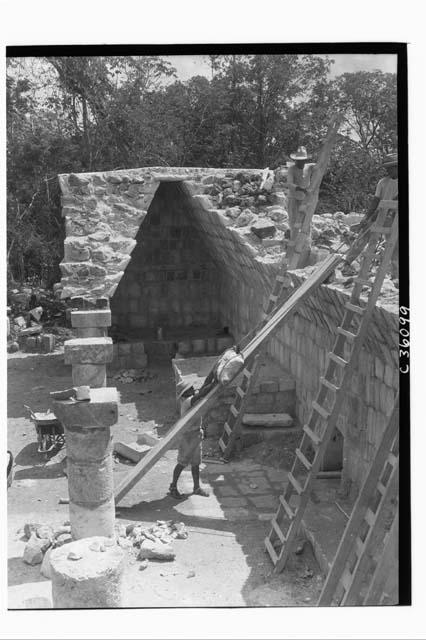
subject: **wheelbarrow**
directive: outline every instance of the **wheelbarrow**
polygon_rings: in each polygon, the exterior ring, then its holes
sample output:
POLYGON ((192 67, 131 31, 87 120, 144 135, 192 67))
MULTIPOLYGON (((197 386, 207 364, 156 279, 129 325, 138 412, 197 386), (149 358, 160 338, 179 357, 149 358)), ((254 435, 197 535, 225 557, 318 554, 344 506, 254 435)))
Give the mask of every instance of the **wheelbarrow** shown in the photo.
POLYGON ((24 406, 29 412, 32 420, 36 429, 38 445, 38 452, 45 455, 51 452, 55 449, 59 449, 65 444, 64 429, 62 424, 57 418, 53 412, 49 409, 45 412, 33 412, 29 406, 25 405, 24 406))

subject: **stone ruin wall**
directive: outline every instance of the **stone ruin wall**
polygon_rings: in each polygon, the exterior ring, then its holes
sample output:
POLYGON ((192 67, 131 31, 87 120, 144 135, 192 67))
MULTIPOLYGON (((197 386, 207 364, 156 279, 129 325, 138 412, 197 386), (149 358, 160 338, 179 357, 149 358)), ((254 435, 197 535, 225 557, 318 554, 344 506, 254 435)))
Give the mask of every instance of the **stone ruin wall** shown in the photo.
MULTIPOLYGON (((338 423, 338 429, 344 437, 343 448, 343 482, 353 483, 355 489, 360 486, 369 468, 387 423, 387 417, 391 411, 399 385, 398 342, 398 317, 396 313, 379 304, 376 307, 360 357, 338 423)), ((326 356, 333 348, 337 329, 343 317, 344 304, 349 300, 349 294, 329 285, 322 285, 309 297, 289 320, 276 331, 269 344, 268 352, 296 380, 296 412, 300 424, 307 424, 311 404, 319 389, 319 379, 325 368, 326 356)), ((222 288, 222 309, 225 315, 224 319, 229 325, 237 338, 243 337, 261 318, 262 304, 266 303, 268 289, 229 281, 227 291, 222 288)), ((293 273, 292 279, 295 285, 301 284, 304 278, 293 273)))
MULTIPOLYGON (((191 219, 196 234, 203 239, 216 270, 217 308, 221 325, 228 325, 236 340, 248 332, 260 318, 262 304, 266 301, 277 266, 283 255, 277 247, 270 253, 265 248, 267 244, 252 238, 244 226, 240 227, 205 191, 210 191, 216 177, 230 179, 243 170, 163 168, 159 167, 92 174, 60 175, 66 231, 64 259, 61 266, 63 276, 59 286, 63 299, 74 295, 113 296, 122 278, 135 247, 138 232, 161 181, 179 180, 188 198, 187 216, 191 219)), ((338 426, 344 437, 344 478, 359 486, 374 455, 399 385, 398 358, 398 321, 396 313, 378 303, 338 426)), ((318 389, 319 377, 324 369, 326 355, 333 345, 338 325, 349 294, 332 286, 323 286, 317 289, 288 322, 277 331, 269 345, 269 353, 295 378, 299 421, 306 422, 310 404, 318 389)), ((141 308, 134 307, 126 313, 138 315, 141 308)), ((303 276, 293 275, 294 283, 300 283, 303 276)), ((259 178, 261 171, 249 170, 252 175, 259 178)), ((132 295, 124 296, 131 305, 132 295)), ((171 229, 166 240, 172 241, 171 229)))

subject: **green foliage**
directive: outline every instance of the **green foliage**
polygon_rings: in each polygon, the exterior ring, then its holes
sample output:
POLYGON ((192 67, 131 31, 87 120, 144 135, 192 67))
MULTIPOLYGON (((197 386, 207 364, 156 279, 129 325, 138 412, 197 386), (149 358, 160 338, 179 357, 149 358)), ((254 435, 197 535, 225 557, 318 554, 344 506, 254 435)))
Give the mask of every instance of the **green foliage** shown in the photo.
POLYGON ((330 117, 337 109, 345 113, 345 121, 321 189, 320 206, 322 211, 357 210, 366 206, 380 176, 380 157, 396 147, 396 77, 378 72, 345 74, 330 82, 328 75, 332 62, 328 57, 284 55, 210 56, 212 78, 196 76, 185 82, 177 81, 174 67, 160 57, 107 57, 51 57, 43 59, 9 59, 7 67, 7 100, 8 272, 11 279, 41 278, 51 284, 60 278, 58 266, 61 257, 64 237, 57 175, 61 173, 106 170, 141 166, 274 167, 289 159, 289 154, 303 143, 314 155, 321 147, 330 117))

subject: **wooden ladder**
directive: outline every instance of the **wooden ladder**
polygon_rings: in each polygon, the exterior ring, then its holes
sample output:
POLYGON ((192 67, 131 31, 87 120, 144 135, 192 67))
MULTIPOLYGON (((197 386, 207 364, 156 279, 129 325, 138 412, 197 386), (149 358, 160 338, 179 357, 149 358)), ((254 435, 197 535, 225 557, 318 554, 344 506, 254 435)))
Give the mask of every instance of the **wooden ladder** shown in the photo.
MULTIPOLYGON (((228 460, 234 448, 236 441, 240 434, 242 422, 246 406, 250 398, 251 393, 256 383, 260 368, 260 363, 267 347, 267 342, 257 353, 246 362, 241 381, 237 386, 234 400, 230 408, 227 419, 224 424, 223 433, 219 440, 219 445, 222 451, 222 455, 225 460, 228 460)), ((241 350, 267 323, 274 311, 280 303, 283 292, 287 269, 287 261, 285 260, 281 265, 278 272, 261 321, 254 330, 244 337, 239 346, 241 350)))
POLYGON ((392 522, 380 554, 377 541, 382 541, 390 503, 397 498, 398 490, 399 446, 399 396, 397 396, 393 411, 367 476, 355 504, 341 540, 332 565, 321 593, 317 606, 327 606, 334 604, 341 606, 365 604, 369 605, 380 604, 390 568, 395 559, 390 557, 393 547, 394 537, 397 533, 398 521, 397 509, 393 508, 392 522))
POLYGON ((337 337, 332 351, 328 354, 325 373, 320 379, 320 387, 316 400, 312 402, 310 417, 307 424, 303 426, 303 436, 291 470, 288 474, 288 484, 280 499, 277 511, 271 522, 271 530, 265 541, 265 547, 271 558, 276 573, 280 572, 286 564, 311 494, 316 475, 320 468, 323 456, 335 429, 347 388, 350 384, 353 371, 365 337, 397 241, 398 227, 398 217, 395 213, 392 225, 385 226, 388 213, 386 208, 380 208, 378 214, 376 223, 371 227, 369 240, 363 258, 359 274, 355 279, 350 301, 346 304, 342 322, 337 331, 337 337), (384 252, 379 259, 380 263, 373 284, 368 279, 376 254, 376 247, 383 235, 386 242, 384 252), (365 305, 360 298, 362 289, 366 285, 370 290, 365 305), (297 506, 291 504, 291 498, 297 496, 297 506), (300 475, 306 476, 302 482, 297 479, 300 475))

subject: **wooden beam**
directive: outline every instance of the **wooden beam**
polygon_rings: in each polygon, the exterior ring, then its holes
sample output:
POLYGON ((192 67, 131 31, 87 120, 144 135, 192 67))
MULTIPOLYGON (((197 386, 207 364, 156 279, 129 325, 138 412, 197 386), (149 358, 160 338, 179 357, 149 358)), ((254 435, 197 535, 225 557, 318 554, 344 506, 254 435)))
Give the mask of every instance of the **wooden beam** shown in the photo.
MULTIPOLYGON (((118 485, 115 490, 115 498, 117 504, 172 446, 176 443, 180 436, 194 419, 199 418, 212 406, 225 386, 217 384, 210 392, 183 417, 178 420, 169 432, 131 471, 118 485)), ((245 362, 256 353, 277 327, 295 311, 301 304, 328 276, 342 259, 340 253, 328 257, 294 293, 274 312, 268 322, 242 351, 245 362)))

